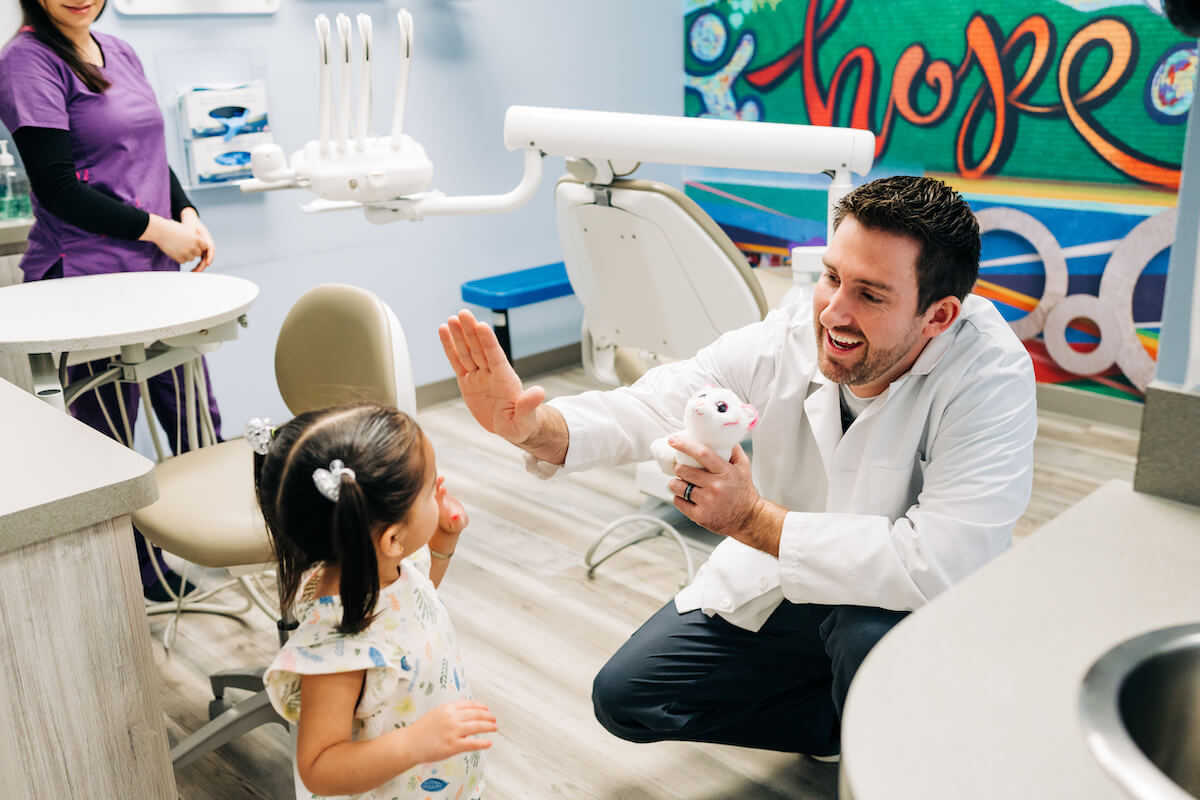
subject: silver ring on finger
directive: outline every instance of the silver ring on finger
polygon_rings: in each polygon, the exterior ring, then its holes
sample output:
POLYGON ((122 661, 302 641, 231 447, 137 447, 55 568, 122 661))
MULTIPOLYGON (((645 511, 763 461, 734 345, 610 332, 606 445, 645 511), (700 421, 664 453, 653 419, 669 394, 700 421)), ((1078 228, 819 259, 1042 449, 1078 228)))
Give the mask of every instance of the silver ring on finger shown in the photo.
POLYGON ((692 493, 696 486, 690 482, 686 482, 686 487, 682 496, 684 500, 690 502, 692 493))

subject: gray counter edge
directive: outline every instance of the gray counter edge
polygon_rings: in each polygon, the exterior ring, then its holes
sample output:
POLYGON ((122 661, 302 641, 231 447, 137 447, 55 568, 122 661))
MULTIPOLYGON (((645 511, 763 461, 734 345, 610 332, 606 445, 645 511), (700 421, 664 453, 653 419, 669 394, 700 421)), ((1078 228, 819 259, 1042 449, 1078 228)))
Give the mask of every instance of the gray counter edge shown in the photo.
POLYGON ((122 516, 149 505, 159 498, 152 465, 144 474, 49 503, 10 513, 0 519, 0 554, 122 516))

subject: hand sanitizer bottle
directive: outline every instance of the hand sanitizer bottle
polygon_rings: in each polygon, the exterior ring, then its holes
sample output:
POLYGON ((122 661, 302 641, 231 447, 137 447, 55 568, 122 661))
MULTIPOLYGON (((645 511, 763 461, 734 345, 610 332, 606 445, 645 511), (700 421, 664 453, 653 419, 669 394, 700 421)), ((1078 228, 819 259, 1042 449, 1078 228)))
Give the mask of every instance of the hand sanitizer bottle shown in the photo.
POLYGON ((0 220, 14 220, 32 217, 30 198, 30 187, 27 175, 15 167, 15 158, 7 149, 8 142, 0 139, 0 220))
POLYGON ((13 189, 12 185, 15 175, 14 158, 7 150, 8 141, 0 139, 0 221, 9 219, 9 208, 13 189))

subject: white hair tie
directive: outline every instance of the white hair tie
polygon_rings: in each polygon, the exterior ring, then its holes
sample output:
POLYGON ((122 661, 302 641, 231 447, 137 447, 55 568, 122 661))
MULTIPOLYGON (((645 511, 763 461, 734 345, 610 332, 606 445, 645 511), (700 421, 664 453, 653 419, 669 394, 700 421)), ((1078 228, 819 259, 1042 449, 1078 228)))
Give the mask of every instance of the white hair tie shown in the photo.
POLYGON ((275 430, 269 419, 255 417, 247 421, 243 428, 243 436, 253 451, 258 454, 265 456, 268 452, 275 430))
POLYGON ((313 480, 316 487, 321 494, 331 501, 336 503, 340 495, 341 480, 344 475, 353 480, 357 477, 354 470, 345 466, 341 459, 334 459, 330 464, 329 469, 317 468, 313 473, 313 480))

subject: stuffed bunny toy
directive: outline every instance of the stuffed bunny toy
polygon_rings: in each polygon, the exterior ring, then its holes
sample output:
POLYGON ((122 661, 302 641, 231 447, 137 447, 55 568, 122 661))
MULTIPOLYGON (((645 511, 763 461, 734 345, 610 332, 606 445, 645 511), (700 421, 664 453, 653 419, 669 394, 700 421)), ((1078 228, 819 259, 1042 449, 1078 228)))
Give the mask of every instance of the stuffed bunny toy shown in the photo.
MULTIPOLYGON (((731 458, 733 449, 757 423, 758 417, 754 407, 741 401, 731 390, 710 385, 692 395, 687 404, 684 416, 684 430, 677 432, 677 436, 690 439, 706 446, 719 456, 727 460, 731 458)), ((694 459, 667 444, 667 436, 651 442, 651 452, 663 472, 674 476, 676 462, 693 467, 702 467, 694 459)))

